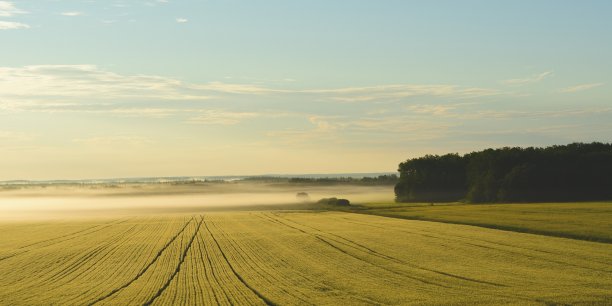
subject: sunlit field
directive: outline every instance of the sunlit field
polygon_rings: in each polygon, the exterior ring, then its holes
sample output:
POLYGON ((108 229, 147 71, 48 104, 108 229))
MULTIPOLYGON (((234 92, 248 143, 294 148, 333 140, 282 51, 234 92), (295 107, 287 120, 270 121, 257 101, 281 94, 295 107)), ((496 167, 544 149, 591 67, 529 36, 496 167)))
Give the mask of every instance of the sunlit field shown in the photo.
MULTIPOLYGON (((480 227, 352 213, 367 206, 382 209, 392 195, 390 187, 239 184, 196 186, 139 185, 135 186, 24 188, 3 191, 1 199, 2 217, 0 224, 0 305, 191 305, 216 304, 231 305, 256 304, 279 305, 312 304, 336 305, 409 304, 421 305, 458 304, 612 304, 612 244, 489 229, 480 227), (325 196, 340 196, 357 199, 348 211, 338 211, 334 207, 301 202, 294 193, 306 190, 313 200, 325 196)), ((501 209, 498 214, 507 214, 511 220, 513 214, 501 209)), ((441 210, 439 215, 448 217, 451 212, 441 210)), ((576 221, 586 216, 576 215, 576 221)), ((550 211, 560 208, 552 205, 550 211)))
POLYGON ((612 239, 612 202, 541 203, 497 204, 435 203, 415 203, 371 202, 359 206, 355 211, 389 217, 473 225, 490 228, 547 235, 611 243, 612 239))
POLYGON ((93 305, 269 304, 462 304, 571 304, 575 303, 608 304, 612 301, 612 245, 493 230, 468 226, 396 219, 338 212, 307 213, 301 212, 212 212, 203 214, 168 217, 128 217, 99 221, 5 223, 0 226, 3 238, 0 242, 0 304, 5 305, 93 305))

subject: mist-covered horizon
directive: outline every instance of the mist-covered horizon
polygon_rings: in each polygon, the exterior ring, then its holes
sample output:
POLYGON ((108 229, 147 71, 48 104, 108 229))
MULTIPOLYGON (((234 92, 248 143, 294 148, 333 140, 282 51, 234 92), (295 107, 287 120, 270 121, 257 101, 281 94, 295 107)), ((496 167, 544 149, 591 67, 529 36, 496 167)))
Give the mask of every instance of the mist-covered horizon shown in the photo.
POLYGON ((221 181, 234 181, 257 178, 310 178, 314 179, 321 178, 353 178, 376 177, 382 175, 388 175, 397 174, 397 172, 372 172, 368 173, 313 173, 291 174, 271 174, 249 175, 219 175, 181 176, 171 176, 163 177, 159 176, 143 177, 127 177, 105 178, 90 178, 68 179, 42 179, 34 180, 24 179, 0 180, 0 185, 21 184, 44 184, 63 183, 70 184, 74 183, 91 184, 118 183, 173 183, 197 181, 201 182, 212 181, 210 182, 221 181))
POLYGON ((310 184, 273 183, 262 181, 235 181, 231 183, 213 182, 162 184, 157 182, 118 184, 99 183, 95 184, 54 184, 44 185, 0 186, 0 210, 0 221, 19 221, 115 218, 121 216, 181 215, 214 211, 296 209, 313 209, 312 205, 322 198, 337 197, 348 198, 353 203, 393 201, 393 185, 310 184), (307 197, 297 197, 297 193, 306 193, 307 197))

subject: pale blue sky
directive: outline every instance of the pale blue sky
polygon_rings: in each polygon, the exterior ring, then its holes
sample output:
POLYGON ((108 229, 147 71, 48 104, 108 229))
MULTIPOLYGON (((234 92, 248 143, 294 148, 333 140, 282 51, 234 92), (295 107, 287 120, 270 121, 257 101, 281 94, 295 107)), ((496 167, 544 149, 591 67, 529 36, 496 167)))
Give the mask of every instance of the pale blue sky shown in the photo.
POLYGON ((467 152, 489 147, 563 144, 575 141, 612 141, 612 1, 289 1, 255 0, 245 1, 97 1, 41 0, 37 1, 0 1, 0 169, 0 179, 97 178, 101 177, 393 171, 400 161, 426 153, 467 152))

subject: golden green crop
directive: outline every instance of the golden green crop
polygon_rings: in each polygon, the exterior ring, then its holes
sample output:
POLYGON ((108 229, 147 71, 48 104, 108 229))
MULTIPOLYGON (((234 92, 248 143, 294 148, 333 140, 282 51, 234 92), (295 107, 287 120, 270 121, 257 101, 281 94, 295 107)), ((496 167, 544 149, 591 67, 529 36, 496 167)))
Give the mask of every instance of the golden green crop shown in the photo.
POLYGON ((311 304, 342 305, 377 304, 465 304, 608 304, 612 303, 612 245, 608 244, 494 230, 470 226, 398 219, 338 212, 218 212, 192 216, 120 218, 115 220, 93 221, 0 223, 0 305, 223 305, 264 304, 275 305, 311 304))
POLYGON ((579 239, 612 243, 612 202, 578 202, 576 203, 532 203, 510 204, 469 204, 455 203, 437 204, 391 203, 374 203, 364 204, 357 211, 365 213, 401 218, 473 225, 491 228, 579 239))

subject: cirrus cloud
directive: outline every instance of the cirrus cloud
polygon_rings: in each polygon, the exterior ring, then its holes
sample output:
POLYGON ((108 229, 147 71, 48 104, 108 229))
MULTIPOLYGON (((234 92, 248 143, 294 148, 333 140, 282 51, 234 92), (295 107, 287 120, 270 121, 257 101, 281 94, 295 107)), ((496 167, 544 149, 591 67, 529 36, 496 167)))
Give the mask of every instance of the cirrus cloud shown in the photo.
POLYGON ((0 30, 22 29, 26 29, 30 28, 30 26, 26 24, 17 22, 1 21, 0 22, 0 30))
POLYGON ((602 83, 592 83, 588 84, 583 84, 567 87, 560 90, 561 93, 573 93, 587 90, 602 86, 604 84, 602 83))
POLYGON ((83 15, 83 12, 75 11, 70 11, 66 12, 62 12, 61 15, 70 17, 74 17, 83 15))
POLYGON ((493 89, 466 87, 455 85, 435 85, 403 84, 323 89, 299 89, 275 88, 252 84, 243 84, 216 82, 200 83, 189 83, 178 79, 153 75, 130 75, 111 72, 94 65, 33 65, 20 67, 0 67, 0 97, 4 109, 24 107, 31 108, 44 106, 65 109, 80 105, 98 105, 155 101, 191 101, 196 102, 213 99, 220 100, 234 99, 247 100, 251 97, 261 99, 268 97, 272 98, 335 102, 380 102, 427 97, 449 99, 479 98, 503 93, 493 89))
POLYGON ((523 78, 519 78, 506 80, 502 81, 503 84, 508 85, 523 85, 540 82, 547 78, 551 77, 554 75, 552 71, 548 71, 530 76, 523 78))
POLYGON ((18 14, 23 14, 27 13, 26 11, 19 9, 15 6, 13 2, 5 1, 0 1, 0 17, 10 17, 14 16, 18 14))

